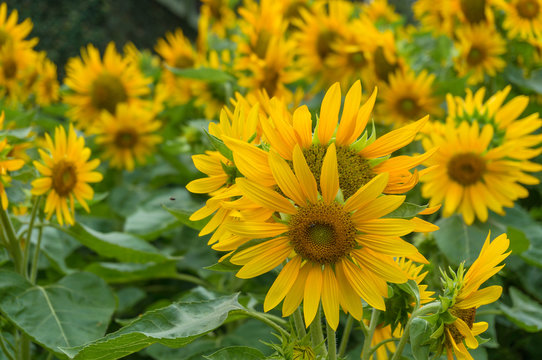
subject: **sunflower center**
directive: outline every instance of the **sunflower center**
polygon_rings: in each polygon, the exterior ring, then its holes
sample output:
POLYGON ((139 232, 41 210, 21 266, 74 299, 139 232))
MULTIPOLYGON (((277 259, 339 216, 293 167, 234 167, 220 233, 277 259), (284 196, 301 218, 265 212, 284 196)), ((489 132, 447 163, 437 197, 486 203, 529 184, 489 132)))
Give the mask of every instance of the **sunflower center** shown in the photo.
POLYGON ((419 108, 415 99, 409 98, 404 98, 399 101, 399 104, 400 112, 405 115, 411 117, 413 117, 417 115, 419 111, 419 108))
POLYGON ((138 132, 133 129, 122 129, 124 130, 118 132, 115 136, 114 141, 115 145, 119 148, 130 149, 134 147, 137 144, 138 140, 138 132))
POLYGON ((288 235, 295 251, 305 259, 322 264, 327 264, 334 263, 349 253, 354 247, 356 243, 355 238, 356 229, 348 213, 342 208, 342 205, 336 203, 326 204, 322 202, 318 202, 301 208, 291 219, 289 225, 290 229, 288 235))
POLYGON ((3 73, 5 79, 13 79, 16 77, 17 71, 17 65, 14 59, 12 58, 8 58, 2 63, 3 73))
POLYGON ((471 185, 481 180, 486 170, 485 160, 478 155, 473 153, 463 153, 455 155, 451 158, 448 164, 447 169, 449 177, 456 182, 464 186, 471 185))
POLYGON ((516 8, 520 16, 525 19, 533 19, 537 17, 539 15, 540 7, 539 3, 535 0, 521 0, 516 4, 516 8))
POLYGON ((485 16, 485 12, 486 0, 461 0, 460 5, 463 13, 469 23, 478 23, 486 20, 485 16))
MULTIPOLYGON (((460 319, 466 323, 471 330, 474 323, 476 311, 475 307, 467 309, 459 309, 452 307, 448 310, 452 315, 460 319)), ((456 343, 456 344, 462 341, 465 337, 456 327, 453 323, 445 326, 449 330, 452 337, 456 343)))
MULTIPOLYGON (((339 178, 339 183, 345 199, 350 197, 360 188, 371 180, 375 175, 368 161, 359 155, 349 147, 343 147, 341 146, 336 149, 339 178)), ((320 179, 324 156, 327 150, 327 146, 319 145, 313 145, 309 148, 303 149, 303 153, 310 169, 318 185, 320 192, 320 179)))
POLYGON ((62 160, 53 166, 52 173, 52 187, 56 192, 59 196, 65 196, 69 194, 74 188, 77 182, 77 177, 76 168, 74 164, 69 161, 62 160))
POLYGON ((367 64, 367 60, 363 52, 359 51, 348 54, 348 63, 354 67, 363 67, 367 64))
POLYGON ((271 97, 273 97, 276 93, 280 77, 279 73, 274 69, 270 69, 268 66, 264 70, 263 78, 260 84, 260 88, 262 88, 266 90, 267 94, 271 97))
POLYGON ((318 36, 316 43, 316 48, 318 55, 322 60, 326 58, 329 54, 333 52, 332 45, 339 37, 339 35, 337 32, 330 30, 323 30, 318 36))
POLYGON ((192 57, 185 55, 181 55, 176 58, 174 63, 174 67, 179 69, 183 69, 192 67, 194 65, 194 61, 192 57))
POLYGON ((116 76, 106 73, 101 73, 94 81, 90 92, 91 102, 94 107, 101 110, 106 110, 110 113, 114 115, 117 104, 126 101, 127 97, 127 93, 120 79, 116 76))
POLYGON ((375 73, 379 79, 387 82, 388 80, 389 74, 393 73, 399 66, 396 64, 391 64, 387 59, 384 53, 384 49, 382 47, 378 47, 374 53, 374 57, 375 73))
POLYGON ((271 34, 267 31, 265 30, 261 30, 258 35, 255 43, 251 44, 251 48, 254 53, 261 59, 264 59, 266 55, 268 46, 271 39, 271 34))
POLYGON ((485 57, 485 53, 483 49, 474 47, 472 47, 467 55, 467 63, 472 66, 478 65, 479 64, 483 61, 485 57))

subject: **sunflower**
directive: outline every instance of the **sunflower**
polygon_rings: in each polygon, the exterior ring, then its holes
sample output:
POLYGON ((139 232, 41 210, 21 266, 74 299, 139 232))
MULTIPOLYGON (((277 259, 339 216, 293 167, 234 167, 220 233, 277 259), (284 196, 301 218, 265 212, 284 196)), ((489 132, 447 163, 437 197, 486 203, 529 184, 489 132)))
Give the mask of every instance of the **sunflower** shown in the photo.
POLYGON ((447 99, 449 115, 445 124, 435 124, 431 132, 422 142, 426 150, 438 145, 439 151, 425 163, 435 169, 422 178, 422 196, 430 198, 430 206, 444 202, 443 215, 448 216, 456 212, 462 214, 465 222, 469 225, 477 218, 484 223, 488 217, 488 208, 497 213, 503 214, 503 207, 512 207, 515 200, 528 196, 528 192, 521 184, 538 184, 539 180, 525 172, 534 172, 542 170, 542 165, 527 161, 542 152, 541 148, 531 149, 542 142, 542 136, 530 134, 542 126, 542 121, 536 113, 521 119, 517 119, 528 105, 528 97, 519 95, 505 105, 501 106, 510 90, 510 87, 498 92, 483 103, 485 89, 481 89, 474 95, 469 90, 465 99, 449 95, 447 99))
POLYGON ((146 78, 136 66, 117 52, 113 43, 109 43, 106 49, 102 61, 98 50, 91 44, 81 51, 81 58, 73 58, 69 60, 66 70, 68 75, 64 83, 73 91, 64 96, 64 101, 72 107, 67 113, 69 117, 76 121, 80 127, 90 133, 94 132, 94 127, 101 112, 105 110, 114 115, 118 103, 136 103, 141 102, 140 97, 149 94, 150 90, 149 85, 150 79, 146 78))
POLYGON ((482 25, 469 26, 463 27, 457 30, 457 46, 459 50, 458 56, 454 59, 455 63, 455 67, 459 76, 465 76, 470 74, 468 81, 469 84, 476 84, 482 82, 486 74, 493 77, 505 67, 506 63, 501 57, 506 51, 506 43, 495 30, 493 26, 482 25))
POLYGON ((372 71, 371 77, 365 82, 371 86, 382 85, 388 83, 391 75, 399 71, 406 72, 406 65, 404 59, 399 54, 397 48, 397 43, 394 32, 390 30, 383 31, 378 31, 371 33, 374 49, 371 54, 370 63, 372 71))
POLYGON ((440 99, 434 95, 433 86, 435 75, 423 71, 416 75, 413 71, 401 72, 399 71, 389 76, 389 84, 383 85, 380 97, 382 101, 376 109, 382 114, 385 123, 391 123, 397 125, 407 123, 426 114, 437 116, 441 114, 440 99))
MULTIPOLYGON (((7 208, 9 203, 5 189, 9 184, 11 180, 10 176, 8 175, 8 171, 15 171, 20 169, 24 165, 25 161, 12 154, 13 148, 8 144, 8 140, 9 139, 5 138, 0 141, 0 196, 2 207, 5 211, 7 208)), ((3 129, 3 124, 5 116, 3 110, 0 116, 0 129, 3 129)))
POLYGON ((43 58, 41 62, 39 62, 37 71, 38 75, 34 89, 36 96, 36 102, 42 106, 46 106, 58 101, 59 97, 59 85, 57 75, 57 68, 55 64, 47 58, 43 58))
POLYGON ((439 34, 445 34, 451 36, 453 35, 455 22, 454 23, 455 9, 451 0, 418 0, 411 6, 416 19, 421 23, 422 29, 439 34))
POLYGON ((503 26, 508 32, 508 37, 513 38, 518 38, 528 40, 542 36, 542 0, 512 0, 508 2, 500 1, 499 4, 501 9, 504 10, 505 18, 503 22, 503 26))
POLYGON ((499 236, 491 242, 489 233, 479 255, 465 274, 461 265, 454 283, 455 287, 452 305, 447 311, 457 319, 453 323, 444 325, 445 338, 444 343, 446 347, 448 360, 452 360, 454 353, 457 359, 473 359, 466 348, 476 349, 479 345, 475 337, 489 328, 486 322, 475 323, 476 310, 481 306, 494 302, 499 298, 502 292, 502 286, 490 286, 483 289, 478 289, 483 283, 501 270, 505 265, 499 265, 512 251, 506 252, 509 246, 509 240, 505 233, 499 236))
MULTIPOLYGON (((31 31, 33 26, 30 19, 26 19, 18 25, 18 14, 17 10, 13 10, 9 16, 7 14, 7 6, 5 2, 0 5, 0 49, 7 43, 12 43, 17 44, 23 42, 28 35, 31 31)), ((31 40, 31 46, 35 45, 38 40, 31 40)))
POLYGON ((13 102, 25 102, 30 92, 28 88, 29 77, 34 77, 37 54, 31 47, 24 43, 19 43, 9 42, 0 47, 0 95, 8 98, 13 102))
MULTIPOLYGON (((427 117, 395 130, 375 140, 375 133, 369 137, 365 128, 370 118, 376 97, 376 89, 365 104, 361 105, 361 85, 358 80, 347 93, 339 123, 339 114, 341 107, 341 90, 338 82, 329 88, 323 99, 316 129, 313 135, 311 115, 306 106, 298 107, 292 115, 280 99, 272 99, 272 106, 267 106, 271 111, 270 116, 260 118, 263 135, 271 149, 278 152, 284 160, 292 161, 295 146, 299 146, 305 157, 313 175, 319 184, 324 155, 331 143, 335 144, 342 192, 345 198, 352 196, 356 191, 380 173, 389 173, 389 182, 384 191, 388 194, 401 194, 413 188, 418 180, 419 174, 410 170, 432 155, 434 150, 415 156, 402 156, 389 158, 392 153, 413 141, 419 131, 427 121, 427 117)), ((225 137, 224 142, 233 152, 233 157, 236 165, 243 174, 252 174, 265 185, 273 186, 275 182, 263 151, 255 146, 225 137), (256 169, 251 165, 251 161, 260 164, 256 169)))
POLYGON ((117 106, 117 110, 114 115, 103 110, 99 122, 96 126, 96 143, 100 145, 104 148, 104 157, 110 159, 110 166, 117 168, 123 168, 129 171, 133 171, 136 159, 139 164, 144 164, 147 156, 152 154, 156 145, 162 141, 161 137, 155 133, 161 127, 161 123, 155 119, 154 113, 138 106, 121 103, 117 106))
POLYGON ((45 150, 38 149, 43 163, 34 160, 33 164, 43 177, 33 180, 31 194, 36 195, 42 195, 48 193, 45 206, 45 211, 49 220, 55 211, 57 220, 62 226, 64 222, 74 225, 74 200, 76 199, 87 212, 90 212, 86 201, 92 199, 94 190, 87 184, 102 181, 102 175, 94 171, 101 162, 97 159, 88 161, 91 154, 90 149, 85 147, 84 138, 77 136, 71 123, 67 135, 64 128, 60 126, 55 128, 54 143, 49 134, 45 134, 46 145, 45 150))
POLYGON ((210 31, 221 38, 225 38, 229 30, 235 27, 236 21, 235 13, 232 8, 230 8, 230 0, 202 0, 202 4, 200 10, 200 22, 206 23, 209 27, 205 29, 199 29, 201 30, 205 30, 206 33, 210 31))
POLYGON ((387 23, 396 23, 401 19, 400 15, 396 13, 394 8, 389 4, 387 0, 376 0, 364 5, 363 3, 361 11, 361 16, 368 18, 371 22, 376 23, 380 22, 387 23))
POLYGON ((268 311, 283 301, 283 316, 289 316, 303 301, 304 318, 307 326, 312 322, 321 301, 328 324, 334 329, 338 327, 340 307, 360 321, 362 314, 361 298, 376 309, 385 310, 384 298, 388 295, 387 282, 402 283, 408 280, 408 276, 392 258, 401 254, 418 254, 417 249, 399 237, 414 231, 417 225, 410 220, 391 218, 381 218, 401 205, 406 197, 395 195, 382 195, 389 178, 387 173, 376 176, 344 201, 341 192, 336 147, 332 143, 325 152, 318 185, 300 145, 294 147, 291 165, 273 150, 267 153, 268 162, 279 192, 248 178, 236 178, 236 184, 244 197, 275 214, 266 221, 259 222, 241 219, 227 223, 228 230, 234 234, 250 239, 264 239, 260 243, 236 252, 230 259, 232 263, 243 266, 236 275, 241 278, 252 278, 270 271, 288 259, 267 294, 264 303, 264 310, 268 311))

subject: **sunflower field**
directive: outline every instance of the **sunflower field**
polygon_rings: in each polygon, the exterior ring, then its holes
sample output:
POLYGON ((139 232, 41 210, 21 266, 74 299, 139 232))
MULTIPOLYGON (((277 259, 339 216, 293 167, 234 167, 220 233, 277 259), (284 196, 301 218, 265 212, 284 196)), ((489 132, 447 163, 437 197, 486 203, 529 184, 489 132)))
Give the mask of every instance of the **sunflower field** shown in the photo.
POLYGON ((421 0, 406 2, 333 0, 226 0, 162 1, 173 9, 190 9, 192 29, 182 26, 157 38, 152 49, 136 47, 132 42, 81 43, 65 64, 55 63, 40 47, 31 18, 22 17, 15 5, 0 4, 0 360, 227 359, 311 360, 540 359, 542 336, 542 66, 542 0, 421 0))

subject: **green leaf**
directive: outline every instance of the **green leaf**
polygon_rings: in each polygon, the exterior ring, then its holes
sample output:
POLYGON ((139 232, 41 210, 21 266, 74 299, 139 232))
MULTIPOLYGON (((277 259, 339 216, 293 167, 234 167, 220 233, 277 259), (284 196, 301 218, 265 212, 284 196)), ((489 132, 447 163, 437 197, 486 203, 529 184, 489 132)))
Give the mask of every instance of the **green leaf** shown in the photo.
POLYGON ((170 260, 170 258, 162 254, 154 247, 145 241, 137 237, 127 234, 118 232, 102 233, 91 229, 81 224, 77 223, 69 228, 58 226, 57 229, 61 230, 97 253, 107 258, 114 258, 121 261, 141 263, 148 262, 164 262, 170 260))
POLYGON ((425 344, 429 341, 432 332, 431 325, 425 320, 420 318, 416 318, 412 320, 410 328, 410 334, 411 350, 415 360, 423 360, 428 359, 429 351, 429 346, 425 344))
POLYGON ((222 140, 218 138, 206 131, 205 132, 205 133, 208 137, 213 147, 225 157, 229 160, 233 162, 233 154, 230 148, 228 148, 222 140))
POLYGON ((42 287, 32 284, 18 274, 7 271, 0 271, 0 310, 4 316, 31 337, 33 341, 54 352, 60 353, 58 347, 69 347, 78 346, 97 339, 104 335, 115 308, 115 300, 112 292, 103 280, 92 274, 80 272, 68 275, 56 283, 42 287))
POLYGON ((510 226, 509 225, 506 232, 510 242, 510 249, 514 255, 519 255, 528 250, 530 246, 530 242, 523 231, 510 226))
POLYGON ((427 205, 420 206, 412 203, 404 202, 400 207, 385 216, 387 218, 403 218, 410 219, 414 217, 419 213, 427 208, 427 205))
POLYGON ((420 300, 419 289, 417 283, 413 280, 411 279, 407 281, 407 282, 399 284, 394 284, 397 286, 401 289, 407 293, 411 295, 416 299, 416 303, 420 305, 420 300))
POLYGON ((265 357, 263 353, 257 349, 249 347, 243 346, 234 346, 230 347, 224 348, 208 356, 203 357, 210 360, 236 360, 240 359, 247 360, 259 360, 265 357))
MULTIPOLYGON (((170 199, 162 205, 163 209, 167 210, 170 214, 174 216, 179 222, 193 229, 197 230, 201 230, 207 224, 208 220, 207 218, 200 220, 196 221, 192 221, 188 218, 199 208, 185 202, 179 201, 175 198, 176 199, 170 199)), ((201 203, 199 207, 203 206, 201 203)))
POLYGON ((126 283, 144 280, 164 278, 174 278, 177 276, 176 263, 178 261, 172 260, 167 262, 142 264, 134 263, 117 263, 99 262, 93 263, 85 268, 86 271, 96 274, 109 283, 126 283))
POLYGON ((95 359, 108 360, 117 359, 136 352, 156 342, 171 347, 181 347, 222 325, 227 318, 230 311, 243 308, 237 301, 238 294, 206 301, 187 303, 179 302, 157 310, 147 312, 128 325, 113 333, 109 334, 103 338, 82 346, 60 349, 72 359, 80 360, 85 359, 95 359))
POLYGON ((528 332, 536 332, 542 330, 542 306, 537 302, 533 300, 519 290, 511 286, 510 290, 510 294, 512 301, 512 308, 504 304, 500 304, 501 309, 507 318, 519 327, 528 332))
POLYGON ((522 88, 533 91, 537 93, 542 94, 542 69, 532 71, 529 78, 525 78, 524 74, 522 69, 515 67, 510 66, 505 69, 504 74, 509 80, 509 81, 522 88))
POLYGON ((181 69, 170 67, 166 65, 169 71, 178 76, 188 78, 200 80, 214 83, 231 82, 235 80, 233 76, 226 72, 218 69, 202 67, 198 68, 193 68, 181 69))

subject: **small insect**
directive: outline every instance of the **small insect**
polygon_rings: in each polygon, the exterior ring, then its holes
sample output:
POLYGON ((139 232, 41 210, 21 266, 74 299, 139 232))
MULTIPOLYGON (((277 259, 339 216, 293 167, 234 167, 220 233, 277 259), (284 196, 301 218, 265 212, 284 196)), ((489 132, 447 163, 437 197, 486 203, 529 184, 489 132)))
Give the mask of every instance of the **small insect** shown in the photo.
POLYGON ((173 197, 171 197, 168 199, 172 201, 176 200, 176 198, 172 196, 173 197))

